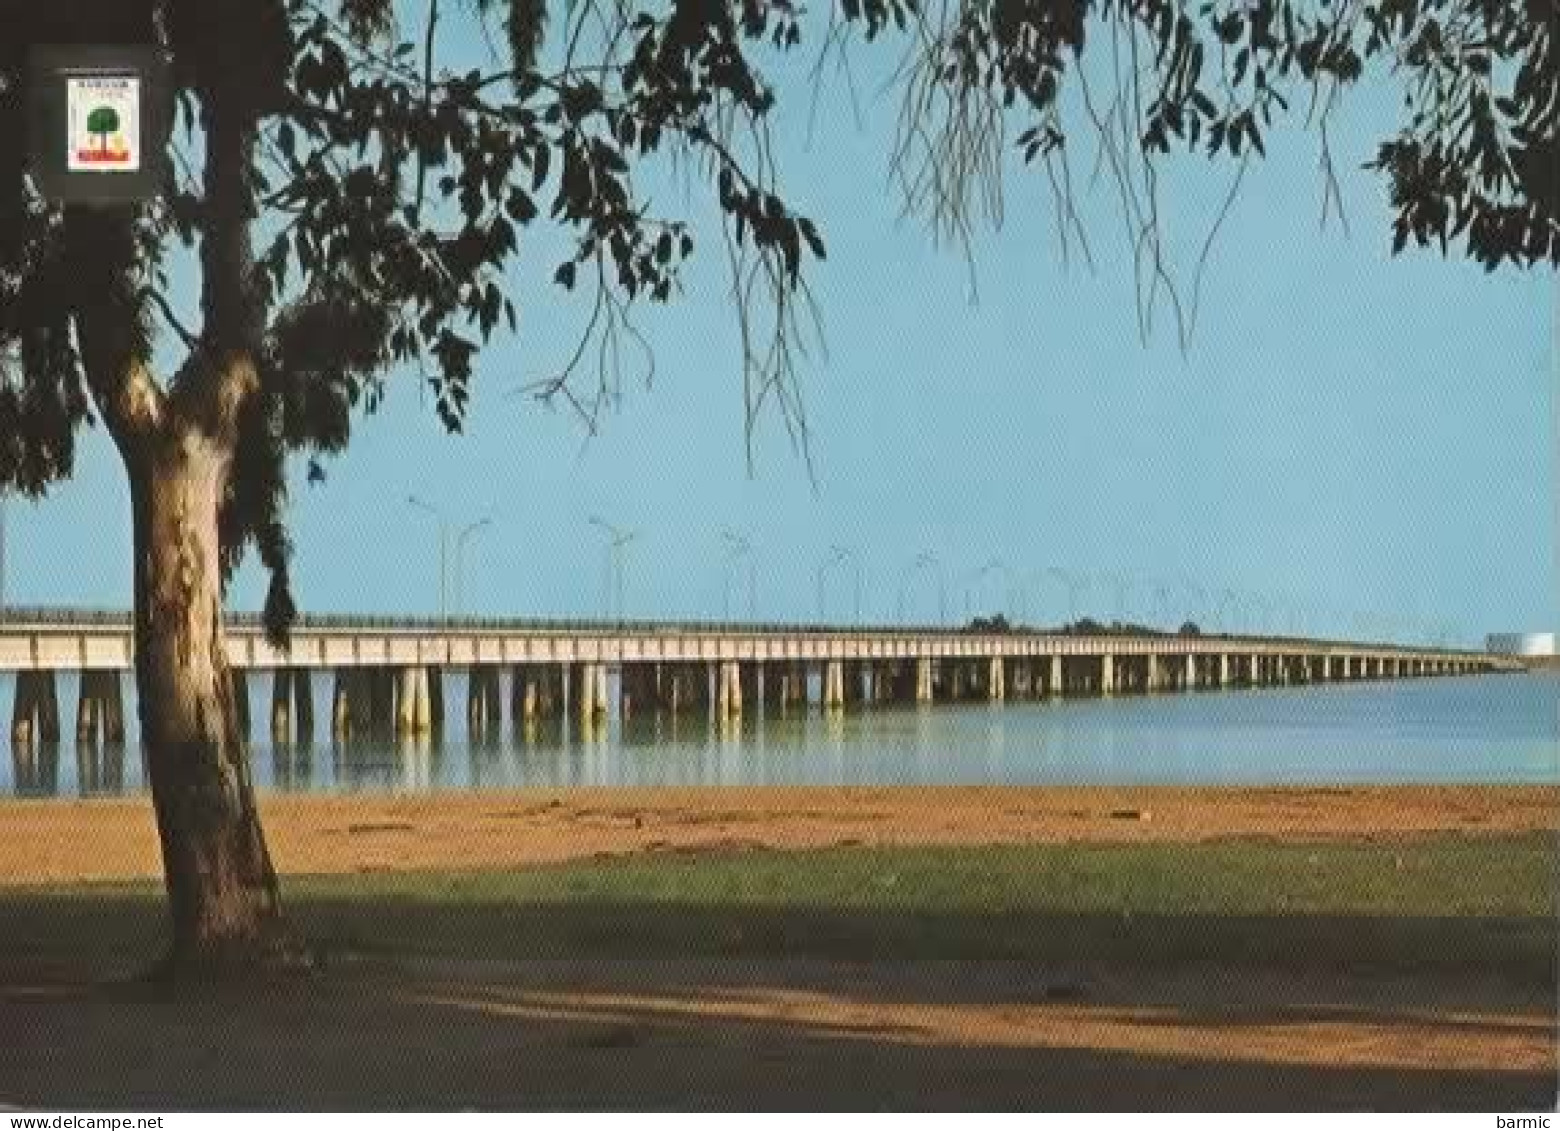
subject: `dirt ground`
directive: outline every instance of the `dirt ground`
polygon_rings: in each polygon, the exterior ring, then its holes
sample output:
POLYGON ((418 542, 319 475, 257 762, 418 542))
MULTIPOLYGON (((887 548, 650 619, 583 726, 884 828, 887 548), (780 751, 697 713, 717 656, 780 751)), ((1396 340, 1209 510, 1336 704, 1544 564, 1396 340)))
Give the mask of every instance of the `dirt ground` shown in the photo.
POLYGON ((1439 983, 1345 972, 1298 978, 1248 969, 1043 969, 1021 962, 616 961, 443 963, 337 973, 322 985, 235 998, 216 994, 167 1002, 139 988, 13 984, 0 988, 0 1024, 9 1035, 0 1066, 0 1104, 72 1110, 293 1109, 886 1109, 1312 1110, 1335 1109, 1520 1111, 1554 1106, 1553 1014, 1531 996, 1492 977, 1439 983))
MULTIPOLYGON (((1076 962, 748 959, 535 960, 345 959, 316 983, 178 994, 62 968, 0 963, 0 1105, 61 1109, 870 1108, 1551 1110, 1557 1083, 1555 985, 1471 964, 1455 971, 1076 962)), ((1454 829, 1509 832, 1555 829, 1560 789, 1435 788, 1330 790, 944 789, 611 790, 409 797, 267 797, 262 807, 282 872, 507 866, 679 847, 1178 840, 1233 836, 1361 838, 1454 829)), ((0 884, 155 875, 157 861, 149 814, 143 801, 0 804, 0 884)), ((0 889, 0 948, 7 897, 0 889)))
MULTIPOLYGON (((1007 844, 1077 841, 1181 841, 1236 836, 1291 838, 1385 836, 1450 830, 1491 833, 1553 830, 1560 819, 1560 787, 1413 787, 1242 789, 954 787, 934 788, 591 789, 406 795, 266 796, 260 807, 277 868, 284 874, 327 874, 360 871, 514 867, 617 854, 730 847, 804 848, 844 844, 893 845, 1007 844)), ((0 803, 0 885, 157 877, 161 869, 148 800, 124 800, 0 803)))

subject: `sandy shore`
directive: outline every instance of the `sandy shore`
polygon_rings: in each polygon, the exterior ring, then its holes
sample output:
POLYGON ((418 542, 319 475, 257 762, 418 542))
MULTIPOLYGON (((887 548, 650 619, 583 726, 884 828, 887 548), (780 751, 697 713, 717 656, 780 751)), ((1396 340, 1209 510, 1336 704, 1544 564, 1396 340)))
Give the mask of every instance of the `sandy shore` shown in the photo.
MULTIPOLYGON (((1413 786, 1305 789, 916 787, 878 788, 579 789, 414 795, 266 796, 261 809, 278 870, 292 875, 446 868, 508 868, 608 855, 737 847, 803 848, 847 844, 894 845, 1010 844, 1079 841, 1186 841, 1225 837, 1346 838, 1456 831, 1471 835, 1549 830, 1560 828, 1560 786, 1413 786)), ((0 885, 157 877, 161 872, 149 801, 140 799, 0 802, 0 885)))

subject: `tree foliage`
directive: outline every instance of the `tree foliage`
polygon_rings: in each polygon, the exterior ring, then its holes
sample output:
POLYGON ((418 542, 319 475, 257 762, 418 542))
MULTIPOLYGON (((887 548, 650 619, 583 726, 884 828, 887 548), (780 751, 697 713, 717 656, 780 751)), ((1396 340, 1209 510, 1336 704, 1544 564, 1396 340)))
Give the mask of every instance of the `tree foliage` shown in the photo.
POLYGON ((35 42, 155 42, 170 54, 181 113, 171 182, 160 205, 110 217, 65 210, 37 196, 17 145, 0 146, 0 481, 34 496, 71 471, 75 429, 100 414, 111 425, 142 402, 174 414, 218 402, 230 410, 234 461, 220 524, 229 567, 253 544, 274 578, 267 612, 278 630, 290 619, 285 458, 299 452, 316 462, 347 447, 356 414, 378 403, 387 373, 409 369, 426 382, 444 425, 462 427, 479 353, 499 332, 517 332, 524 304, 511 269, 541 224, 566 231, 570 249, 550 275, 589 306, 588 328, 571 362, 538 390, 594 416, 638 339, 632 308, 672 300, 697 241, 686 216, 659 213, 635 179, 655 159, 688 171, 717 204, 753 412, 769 397, 801 428, 792 375, 808 312, 808 265, 826 254, 820 228, 782 193, 768 131, 781 93, 764 68, 804 43, 824 57, 864 40, 901 53, 902 111, 893 167, 907 201, 941 231, 966 236, 984 208, 996 215, 1010 153, 1044 172, 1056 192, 1062 241, 1077 228, 1067 157, 1090 135, 1115 182, 1148 292, 1169 283, 1159 254, 1155 169, 1178 151, 1244 163, 1265 152, 1270 127, 1287 113, 1316 130, 1333 194, 1326 121, 1340 93, 1376 71, 1402 93, 1405 120, 1371 162, 1391 188, 1394 248, 1429 244, 1487 264, 1560 264, 1560 0, 842 0, 814 14, 784 0, 579 0, 556 9, 528 0, 87 0, 0 10, 0 137, 23 136, 25 50, 35 42), (169 254, 180 244, 200 254, 200 318, 176 309, 167 285, 169 254), (452 27, 463 20, 496 47, 486 61, 451 55, 452 27), (188 357, 173 374, 148 375, 156 334, 179 338, 188 357), (216 358, 251 358, 255 381, 218 388, 216 358), (127 368, 141 371, 141 385, 115 383, 127 368))

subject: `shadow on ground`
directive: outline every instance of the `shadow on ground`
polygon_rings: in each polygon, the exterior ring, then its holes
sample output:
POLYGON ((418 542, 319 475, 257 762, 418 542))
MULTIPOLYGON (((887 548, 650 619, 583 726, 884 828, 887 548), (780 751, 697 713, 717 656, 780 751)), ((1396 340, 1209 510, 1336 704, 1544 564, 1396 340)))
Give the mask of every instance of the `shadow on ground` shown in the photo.
POLYGON ((291 912, 327 953, 326 974, 310 984, 167 995, 123 979, 158 948, 160 906, 144 891, 105 890, 69 896, 4 895, 0 904, 0 1026, 13 1037, 0 1065, 0 1103, 72 1108, 950 1108, 1527 1110, 1555 1103, 1555 924, 1547 920, 910 914, 636 903, 475 904, 293 897, 291 912))

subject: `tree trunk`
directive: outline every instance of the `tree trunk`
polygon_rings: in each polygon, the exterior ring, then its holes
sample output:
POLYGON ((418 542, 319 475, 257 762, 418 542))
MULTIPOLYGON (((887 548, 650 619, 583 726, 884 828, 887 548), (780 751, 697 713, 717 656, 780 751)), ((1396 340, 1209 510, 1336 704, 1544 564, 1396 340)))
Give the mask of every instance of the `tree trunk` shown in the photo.
POLYGON ((291 945, 283 925, 276 879, 257 815, 245 746, 241 738, 224 642, 217 516, 231 461, 216 443, 194 428, 170 429, 129 464, 134 513, 136 673, 142 734, 161 845, 172 924, 171 968, 178 972, 244 968, 291 959, 291 945))

